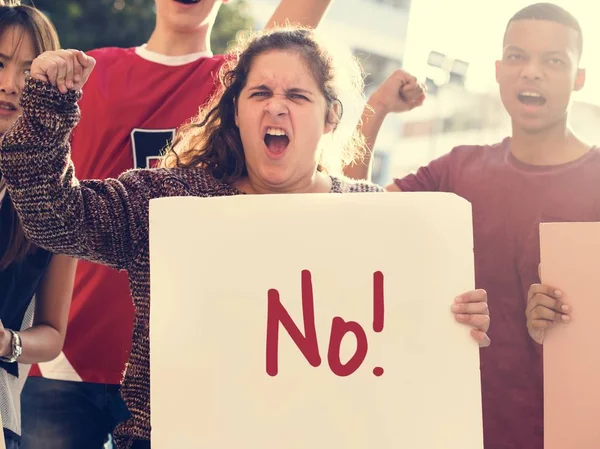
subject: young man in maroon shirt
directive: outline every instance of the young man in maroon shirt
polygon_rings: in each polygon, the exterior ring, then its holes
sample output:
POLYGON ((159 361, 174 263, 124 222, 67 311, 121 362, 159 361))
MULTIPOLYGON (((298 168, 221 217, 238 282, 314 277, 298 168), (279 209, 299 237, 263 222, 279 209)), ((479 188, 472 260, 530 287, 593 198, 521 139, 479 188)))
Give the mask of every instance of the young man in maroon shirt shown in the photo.
MULTIPOLYGON (((492 345, 481 353, 484 435, 486 449, 543 449, 543 394, 542 347, 544 330, 555 323, 567 323, 569 308, 560 302, 560 293, 548 286, 540 285, 538 267, 540 262, 539 225, 543 222, 570 221, 600 221, 600 150, 585 143, 572 132, 568 123, 568 109, 572 92, 580 90, 584 86, 585 72, 579 66, 583 43, 581 28, 574 17, 557 5, 538 3, 522 9, 509 22, 505 33, 502 59, 496 63, 496 76, 503 104, 512 119, 512 135, 496 145, 460 146, 412 174, 395 181, 387 190, 408 192, 423 191, 452 192, 470 201, 473 209, 476 287, 487 290, 492 324, 489 333, 492 345)), ((407 103, 398 96, 399 89, 406 83, 414 83, 414 79, 406 74, 382 86, 371 98, 372 104, 379 106, 362 127, 372 146, 378 127, 387 112, 407 110, 407 103)), ((366 159, 363 164, 348 167, 347 175, 357 178, 368 178, 370 160, 366 159)))

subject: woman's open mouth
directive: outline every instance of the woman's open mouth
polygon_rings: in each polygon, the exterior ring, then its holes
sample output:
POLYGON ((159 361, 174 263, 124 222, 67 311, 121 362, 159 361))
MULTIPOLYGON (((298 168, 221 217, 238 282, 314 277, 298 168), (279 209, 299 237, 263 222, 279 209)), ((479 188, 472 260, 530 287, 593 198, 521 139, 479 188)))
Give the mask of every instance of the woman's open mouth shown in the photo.
POLYGON ((290 142, 290 140, 286 133, 283 129, 270 127, 267 130, 265 134, 264 141, 269 153, 275 156, 279 156, 283 154, 287 148, 290 142))

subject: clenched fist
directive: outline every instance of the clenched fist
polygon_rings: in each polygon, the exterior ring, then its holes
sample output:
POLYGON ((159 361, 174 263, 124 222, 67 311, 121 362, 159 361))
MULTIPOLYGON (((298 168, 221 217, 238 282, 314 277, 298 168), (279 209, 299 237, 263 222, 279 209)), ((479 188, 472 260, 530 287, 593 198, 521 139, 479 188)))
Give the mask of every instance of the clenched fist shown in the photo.
POLYGON ((392 73, 378 88, 370 97, 369 102, 375 109, 382 108, 384 113, 395 112, 405 112, 422 105, 426 97, 425 86, 418 82, 416 78, 405 71, 399 69, 392 73))
POLYGON ((47 82, 58 88, 60 92, 64 94, 69 90, 77 90, 81 89, 87 80, 94 67, 96 62, 93 58, 78 50, 58 50, 56 51, 48 51, 43 53, 33 60, 30 72, 31 76, 36 79, 47 82))

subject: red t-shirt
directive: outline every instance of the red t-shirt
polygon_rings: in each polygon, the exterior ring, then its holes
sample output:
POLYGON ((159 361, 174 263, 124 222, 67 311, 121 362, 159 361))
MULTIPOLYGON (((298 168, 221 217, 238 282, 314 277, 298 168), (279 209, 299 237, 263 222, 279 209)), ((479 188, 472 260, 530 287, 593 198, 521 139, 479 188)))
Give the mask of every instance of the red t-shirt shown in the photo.
POLYGON ((489 332, 492 343, 490 347, 481 350, 481 369, 485 449, 543 449, 543 377, 541 347, 528 336, 525 314, 528 288, 532 283, 539 283, 538 268, 540 259, 539 240, 539 226, 541 222, 600 221, 600 150, 595 148, 578 160, 564 165, 544 167, 526 165, 517 160, 510 151, 510 138, 495 146, 461 146, 418 170, 416 174, 394 181, 402 191, 437 191, 454 193, 468 200, 472 204, 474 227, 475 284, 488 292, 491 326, 489 332))
MULTIPOLYGON (((177 58, 162 57, 142 49, 103 48, 89 52, 97 61, 95 69, 84 87, 81 101, 82 119, 73 133, 72 152, 76 176, 80 179, 100 179, 117 176, 129 169, 150 166, 179 126, 195 115, 200 107, 214 91, 215 79, 224 60, 223 56, 204 55, 200 54, 177 58)), ((55 361, 32 367, 31 375, 56 379, 111 384, 120 384, 130 352, 134 312, 129 289, 127 273, 81 260, 78 265, 66 339, 62 353, 55 361)))

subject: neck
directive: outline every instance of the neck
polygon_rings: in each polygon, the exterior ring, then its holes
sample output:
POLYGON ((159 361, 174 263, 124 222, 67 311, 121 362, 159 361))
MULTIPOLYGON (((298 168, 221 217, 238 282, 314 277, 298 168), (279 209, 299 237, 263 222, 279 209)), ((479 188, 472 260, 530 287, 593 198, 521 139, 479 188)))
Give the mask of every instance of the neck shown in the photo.
POLYGON ((511 153, 521 162, 531 165, 546 166, 559 165, 571 162, 578 159, 588 151, 590 147, 579 139, 568 127, 565 122, 542 131, 534 132, 529 131, 518 128, 513 125, 513 134, 511 140, 511 153))
POLYGON ((235 187, 244 192, 250 194, 266 194, 299 193, 328 193, 332 187, 332 182, 330 177, 320 172, 316 172, 312 177, 303 179, 290 184, 275 186, 264 182, 260 178, 249 173, 248 177, 242 179, 235 184, 235 187))
POLYGON ((167 56, 181 56, 195 53, 211 51, 210 40, 210 25, 200 27, 191 31, 179 31, 168 27, 158 20, 156 26, 150 38, 147 43, 146 48, 150 51, 167 56))

